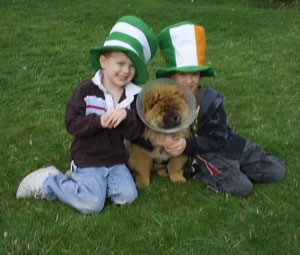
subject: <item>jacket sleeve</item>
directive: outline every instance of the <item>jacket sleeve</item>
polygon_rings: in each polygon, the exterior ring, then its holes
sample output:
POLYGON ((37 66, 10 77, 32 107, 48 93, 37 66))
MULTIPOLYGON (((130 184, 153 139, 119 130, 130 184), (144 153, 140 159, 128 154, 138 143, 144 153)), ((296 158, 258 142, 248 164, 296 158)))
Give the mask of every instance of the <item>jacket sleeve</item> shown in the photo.
POLYGON ((79 86, 72 94, 66 107, 65 122, 67 130, 70 134, 78 136, 89 136, 94 134, 101 129, 100 118, 96 114, 92 114, 86 115, 85 110, 86 112, 86 104, 84 100, 85 94, 83 86, 79 86))
POLYGON ((225 110, 222 103, 208 118, 204 126, 200 125, 199 126, 197 131, 197 135, 191 137, 187 139, 187 145, 186 150, 187 154, 192 155, 196 153, 214 152, 222 150, 226 148, 229 134, 230 130, 227 125, 227 119, 225 110))

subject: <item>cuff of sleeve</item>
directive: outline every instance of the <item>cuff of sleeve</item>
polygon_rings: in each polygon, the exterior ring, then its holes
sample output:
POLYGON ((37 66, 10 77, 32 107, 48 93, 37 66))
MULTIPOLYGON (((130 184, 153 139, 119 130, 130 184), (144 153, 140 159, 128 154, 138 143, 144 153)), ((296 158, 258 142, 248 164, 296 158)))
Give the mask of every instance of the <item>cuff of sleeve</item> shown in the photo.
POLYGON ((134 118, 132 112, 130 110, 126 109, 125 108, 126 112, 126 117, 124 121, 122 121, 126 124, 124 125, 130 125, 134 118))
POLYGON ((187 138, 186 141, 186 152, 188 155, 192 155, 196 153, 197 151, 197 141, 196 137, 190 137, 192 138, 187 138))

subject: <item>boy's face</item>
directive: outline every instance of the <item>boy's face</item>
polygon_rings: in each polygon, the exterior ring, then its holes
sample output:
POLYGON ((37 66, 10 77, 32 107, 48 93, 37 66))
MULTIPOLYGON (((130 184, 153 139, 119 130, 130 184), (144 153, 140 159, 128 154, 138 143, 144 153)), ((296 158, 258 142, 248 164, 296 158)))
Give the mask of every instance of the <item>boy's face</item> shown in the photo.
POLYGON ((177 72, 175 72, 170 75, 170 78, 174 79, 179 83, 180 83, 186 87, 189 90, 195 94, 198 88, 200 81, 200 74, 199 72, 185 73, 177 72))
POLYGON ((107 52, 100 56, 100 63, 101 67, 103 70, 103 79, 102 81, 104 85, 109 86, 124 86, 128 83, 131 82, 135 75, 135 68, 132 62, 123 52, 119 51, 109 51, 111 52, 107 52))

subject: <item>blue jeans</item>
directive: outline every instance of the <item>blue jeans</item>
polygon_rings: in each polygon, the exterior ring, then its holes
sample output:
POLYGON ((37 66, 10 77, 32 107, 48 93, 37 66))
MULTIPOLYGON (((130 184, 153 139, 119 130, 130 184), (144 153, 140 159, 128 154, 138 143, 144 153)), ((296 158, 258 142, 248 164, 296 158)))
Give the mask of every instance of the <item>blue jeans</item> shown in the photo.
POLYGON ((59 200, 68 205, 85 214, 90 214, 99 213, 104 207, 106 198, 108 197, 116 204, 121 204, 132 203, 137 197, 137 189, 133 178, 128 168, 124 164, 121 164, 109 167, 98 167, 78 168, 71 172, 71 177, 64 174, 51 176, 47 178, 44 184, 44 190, 45 198, 49 200, 59 199, 59 200))

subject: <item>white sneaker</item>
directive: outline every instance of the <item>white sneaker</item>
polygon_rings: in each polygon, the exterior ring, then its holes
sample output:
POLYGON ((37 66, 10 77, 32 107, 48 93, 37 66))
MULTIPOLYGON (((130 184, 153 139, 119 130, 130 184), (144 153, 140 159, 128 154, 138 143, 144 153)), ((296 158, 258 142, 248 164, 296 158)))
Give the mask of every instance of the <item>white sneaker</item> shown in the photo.
POLYGON ((33 197, 37 199, 39 199, 44 198, 43 189, 43 185, 48 176, 60 174, 60 171, 53 166, 48 166, 50 167, 41 168, 32 172, 25 177, 21 182, 16 193, 16 198, 20 198, 33 197))

